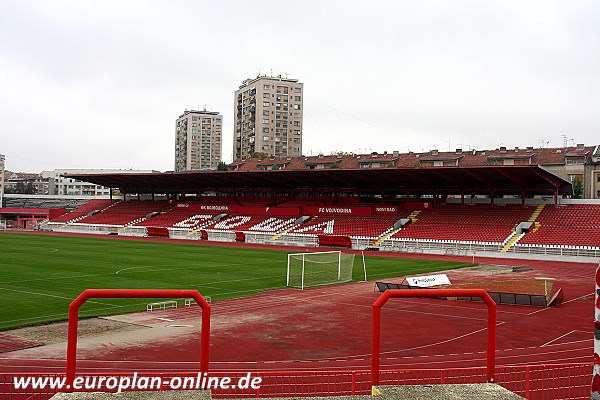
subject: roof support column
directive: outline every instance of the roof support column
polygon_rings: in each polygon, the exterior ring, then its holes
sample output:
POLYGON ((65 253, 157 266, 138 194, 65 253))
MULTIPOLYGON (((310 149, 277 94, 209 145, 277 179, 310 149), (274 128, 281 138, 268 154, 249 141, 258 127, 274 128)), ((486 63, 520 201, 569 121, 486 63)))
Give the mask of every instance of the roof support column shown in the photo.
POLYGON ((522 203, 521 201, 522 208, 525 208, 525 204, 526 192, 527 191, 523 190, 521 195, 522 197, 522 203))
POLYGON ((495 205, 495 193, 494 189, 491 189, 491 203, 492 209, 495 205))
POLYGON ((464 207, 465 203, 465 192, 463 188, 461 191, 461 207, 464 207))

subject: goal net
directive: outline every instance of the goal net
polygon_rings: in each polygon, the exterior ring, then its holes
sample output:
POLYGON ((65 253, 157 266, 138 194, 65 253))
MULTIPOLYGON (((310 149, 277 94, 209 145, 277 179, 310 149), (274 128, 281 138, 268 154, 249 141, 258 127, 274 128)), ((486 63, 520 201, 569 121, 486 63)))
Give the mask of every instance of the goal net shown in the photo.
POLYGON ((352 281, 352 276, 354 261, 354 254, 344 254, 340 251, 328 251, 330 252, 306 253, 288 254, 287 279, 287 286, 290 287, 304 289, 304 288, 341 283, 352 281))

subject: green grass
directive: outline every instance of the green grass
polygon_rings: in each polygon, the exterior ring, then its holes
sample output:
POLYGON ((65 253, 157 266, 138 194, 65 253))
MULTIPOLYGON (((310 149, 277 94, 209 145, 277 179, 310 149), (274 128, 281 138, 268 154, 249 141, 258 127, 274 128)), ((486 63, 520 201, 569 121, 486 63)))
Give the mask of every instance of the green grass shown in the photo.
MULTIPOLYGON (((86 288, 135 289, 195 289, 215 300, 255 295, 262 290, 285 287, 287 251, 205 246, 181 243, 164 243, 139 240, 113 240, 105 238, 92 238, 2 233, 0 239, 0 330, 61 320, 66 320, 69 303, 86 288)), ((432 272, 462 267, 469 264, 440 261, 378 257, 366 257, 368 279, 375 279, 432 272)), ((143 310, 149 301, 145 299, 92 299, 80 309, 80 316, 85 317, 115 314, 143 310)), ((363 279, 362 258, 355 257, 354 280, 363 279)))

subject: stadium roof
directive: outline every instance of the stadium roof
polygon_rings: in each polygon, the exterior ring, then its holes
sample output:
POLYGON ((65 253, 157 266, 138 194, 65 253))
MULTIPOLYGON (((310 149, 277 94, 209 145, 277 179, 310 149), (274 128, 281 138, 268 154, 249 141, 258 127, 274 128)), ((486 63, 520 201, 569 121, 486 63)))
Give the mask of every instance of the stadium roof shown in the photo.
POLYGON ((119 188, 122 193, 200 193, 210 191, 220 192, 254 190, 277 190, 291 191, 344 189, 363 192, 386 193, 446 193, 459 194, 463 192, 471 194, 480 193, 489 194, 492 190, 506 194, 515 194, 530 193, 568 195, 572 194, 572 186, 570 182, 538 165, 520 166, 435 167, 419 168, 368 168, 346 169, 280 170, 250 171, 214 171, 125 174, 69 174, 64 176, 112 188, 119 188))

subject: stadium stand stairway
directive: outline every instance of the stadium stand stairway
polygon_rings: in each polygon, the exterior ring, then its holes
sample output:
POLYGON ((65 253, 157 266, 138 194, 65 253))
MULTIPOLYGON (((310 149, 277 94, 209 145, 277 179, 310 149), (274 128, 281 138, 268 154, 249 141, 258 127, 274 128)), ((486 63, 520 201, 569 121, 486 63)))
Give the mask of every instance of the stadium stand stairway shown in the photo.
POLYGON ((418 218, 417 218, 421 211, 419 210, 414 210, 409 214, 407 218, 411 220, 413 222, 411 223, 416 223, 418 220, 418 218))
POLYGON ((505 253, 525 235, 524 233, 519 233, 513 232, 513 234, 509 237, 504 246, 500 251, 505 253))
MULTIPOLYGON (((518 233, 514 232, 508 239, 503 247, 500 251, 504 253, 506 252, 522 239, 527 233, 518 233)), ((540 225, 539 222, 536 221, 539 216, 543 210, 545 206, 543 203, 542 205, 538 205, 529 218, 528 221, 534 224, 534 231, 538 229, 540 225)))
POLYGON ((373 246, 380 246, 383 241, 384 241, 399 231, 401 228, 396 229, 392 227, 381 235, 373 242, 373 246))
POLYGON ((286 234, 300 225, 305 222, 311 219, 311 217, 309 216, 302 216, 296 220, 292 226, 285 228, 274 235, 269 239, 272 241, 277 240, 277 239, 286 234))
POLYGON ((215 218, 217 217, 215 216, 212 217, 214 218, 208 219, 203 223, 201 223, 198 225, 192 230, 187 233, 188 236, 192 236, 196 235, 206 227, 216 222, 215 218))
POLYGON ((413 211, 405 218, 398 219, 392 226, 381 234, 372 244, 372 245, 377 247, 381 245, 384 241, 391 237, 398 232, 405 226, 413 222, 411 221, 416 221, 416 215, 418 215, 419 211, 413 211), (410 216, 414 216, 411 219, 410 216), (417 214, 412 214, 415 213, 417 214))

